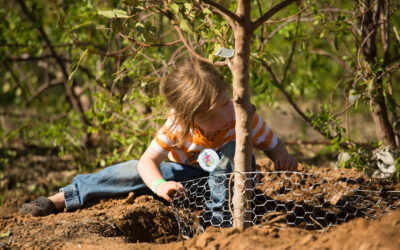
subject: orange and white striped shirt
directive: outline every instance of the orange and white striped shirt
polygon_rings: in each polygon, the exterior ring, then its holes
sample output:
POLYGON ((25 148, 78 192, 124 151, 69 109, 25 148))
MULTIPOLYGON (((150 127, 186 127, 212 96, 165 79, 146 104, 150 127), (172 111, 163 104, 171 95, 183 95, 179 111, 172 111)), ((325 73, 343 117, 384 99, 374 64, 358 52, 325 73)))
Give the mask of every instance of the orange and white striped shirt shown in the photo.
MULTIPOLYGON (((235 129, 235 120, 233 120, 228 129, 220 131, 212 141, 208 140, 197 128, 190 129, 189 135, 185 142, 179 147, 173 146, 177 140, 177 136, 182 130, 179 124, 171 129, 173 123, 170 116, 162 128, 158 132, 156 136, 151 142, 150 146, 163 155, 168 156, 169 160, 177 163, 194 165, 198 165, 197 158, 199 154, 203 149, 208 148, 217 151, 226 144, 235 140, 236 136, 235 129)), ((277 144, 278 140, 276 136, 263 120, 258 113, 254 114, 252 124, 252 142, 254 147, 265 151, 272 150, 277 144)))

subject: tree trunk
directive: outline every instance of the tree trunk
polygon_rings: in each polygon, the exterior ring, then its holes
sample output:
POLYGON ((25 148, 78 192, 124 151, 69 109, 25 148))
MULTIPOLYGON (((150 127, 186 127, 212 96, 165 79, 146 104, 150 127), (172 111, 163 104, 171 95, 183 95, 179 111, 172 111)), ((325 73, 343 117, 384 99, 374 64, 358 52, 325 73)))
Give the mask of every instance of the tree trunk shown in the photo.
POLYGON ((251 34, 250 19, 250 10, 251 6, 249 0, 243 0, 238 3, 237 15, 241 18, 241 22, 236 24, 236 28, 234 32, 235 36, 235 54, 231 68, 233 76, 233 97, 236 119, 236 145, 234 161, 235 165, 235 173, 234 177, 235 182, 233 199, 234 213, 234 227, 247 227, 244 220, 249 220, 250 213, 245 213, 246 207, 245 203, 251 198, 251 192, 246 192, 244 188, 247 186, 246 190, 251 190, 251 181, 245 181, 245 175, 240 173, 252 171, 251 166, 252 143, 251 142, 251 125, 253 114, 250 102, 249 83, 249 69, 250 47, 251 34))
MULTIPOLYGON (((375 126, 376 133, 379 140, 383 142, 387 146, 392 147, 396 147, 394 132, 389 119, 383 91, 382 76, 383 72, 378 72, 377 77, 375 77, 379 80, 375 80, 370 93, 371 100, 369 101, 372 108, 372 116, 375 126)), ((377 4, 372 11, 370 10, 360 17, 361 28, 362 32, 362 46, 361 50, 364 56, 364 60, 368 63, 370 67, 378 61, 377 54, 376 37, 378 25, 380 8, 377 4)), ((360 11, 363 12, 371 8, 371 0, 364 0, 364 6, 360 5, 360 11)))

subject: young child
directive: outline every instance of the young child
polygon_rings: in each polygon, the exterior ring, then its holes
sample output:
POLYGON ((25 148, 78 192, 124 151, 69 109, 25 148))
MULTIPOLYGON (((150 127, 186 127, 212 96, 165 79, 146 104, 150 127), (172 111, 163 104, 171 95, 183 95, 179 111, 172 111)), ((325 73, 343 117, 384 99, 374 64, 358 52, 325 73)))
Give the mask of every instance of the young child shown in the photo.
MULTIPOLYGON (((233 161, 235 149, 235 117, 233 104, 227 93, 230 86, 212 65, 192 59, 187 59, 180 64, 168 75, 162 90, 171 111, 165 124, 159 131, 139 161, 134 160, 114 165, 92 174, 83 174, 75 176, 72 184, 60 189, 60 192, 50 197, 40 197, 32 202, 23 204, 19 211, 23 214, 31 214, 35 216, 44 216, 61 211, 64 207, 68 210, 80 208, 89 200, 117 196, 133 192, 137 195, 153 193, 171 203, 171 197, 177 190, 183 191, 183 187, 180 182, 201 177, 209 176, 210 200, 206 205, 211 217, 212 224, 217 225, 224 219, 227 203, 227 181, 218 181, 222 174, 233 172, 234 168, 233 161), (206 148, 215 150, 219 156, 220 160, 216 168, 212 172, 207 172, 200 168, 197 161, 199 153, 206 148), (167 156, 170 161, 163 161, 167 156)), ((264 151, 267 156, 275 163, 275 170, 297 171, 297 161, 287 151, 284 145, 269 128, 259 115, 255 112, 252 124, 252 141, 254 146, 264 151)), ((255 164, 253 156, 253 170, 255 164)))

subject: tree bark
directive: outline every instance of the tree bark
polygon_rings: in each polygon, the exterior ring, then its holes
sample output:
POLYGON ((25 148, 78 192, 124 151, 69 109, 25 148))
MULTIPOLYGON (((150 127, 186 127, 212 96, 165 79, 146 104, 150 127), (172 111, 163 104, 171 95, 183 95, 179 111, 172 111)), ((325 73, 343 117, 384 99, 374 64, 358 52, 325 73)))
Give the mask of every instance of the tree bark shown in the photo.
MULTIPOLYGON (((389 120, 388 114, 383 91, 382 77, 375 77, 378 80, 375 80, 371 90, 371 95, 370 104, 372 108, 371 114, 375 125, 375 128, 378 139, 383 142, 386 146, 394 148, 396 145, 394 133, 393 129, 389 120)), ((363 44, 361 49, 365 61, 371 66, 379 61, 377 55, 376 37, 378 26, 380 8, 379 3, 374 9, 367 12, 363 15, 360 18, 363 44)), ((370 0, 364 0, 364 6, 360 6, 361 13, 370 8, 372 4, 370 0)), ((384 72, 378 72, 377 76, 380 76, 384 72)))
MULTIPOLYGON (((390 0, 379 0, 380 12, 381 37, 383 55, 383 64, 382 68, 386 68, 389 64, 390 58, 390 35, 389 37, 390 21, 389 11, 390 5, 390 0)), ((400 130, 396 129, 400 123, 400 118, 397 112, 395 108, 392 112, 392 125, 394 133, 394 138, 396 145, 396 147, 400 147, 400 130)), ((391 73, 387 71, 386 75, 388 82, 388 94, 387 98, 390 98, 396 107, 396 103, 393 85, 391 78, 391 73)))
POLYGON ((231 68, 233 76, 233 101, 235 109, 236 121, 236 145, 234 161, 235 165, 235 173, 234 177, 235 183, 233 200, 234 210, 234 227, 247 227, 244 220, 249 220, 249 213, 245 213, 247 200, 251 199, 251 193, 244 190, 251 190, 251 186, 244 189, 245 186, 251 185, 250 181, 246 181, 245 176, 242 172, 248 172, 252 171, 251 164, 252 147, 251 138, 251 125, 253 114, 250 102, 249 83, 249 65, 250 53, 251 29, 250 15, 251 7, 249 0, 242 0, 238 4, 237 14, 241 20, 237 23, 234 31, 235 37, 235 54, 231 68))

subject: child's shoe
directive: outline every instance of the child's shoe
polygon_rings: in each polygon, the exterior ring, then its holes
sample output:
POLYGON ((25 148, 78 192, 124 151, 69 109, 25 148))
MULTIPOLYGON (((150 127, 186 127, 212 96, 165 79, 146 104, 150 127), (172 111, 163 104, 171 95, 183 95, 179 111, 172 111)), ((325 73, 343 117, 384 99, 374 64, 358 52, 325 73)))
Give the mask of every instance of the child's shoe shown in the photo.
POLYGON ((49 199, 47 197, 41 196, 40 197, 33 201, 28 203, 25 203, 20 207, 19 212, 22 214, 31 214, 34 216, 45 216, 56 213, 57 211, 55 204, 49 199))

